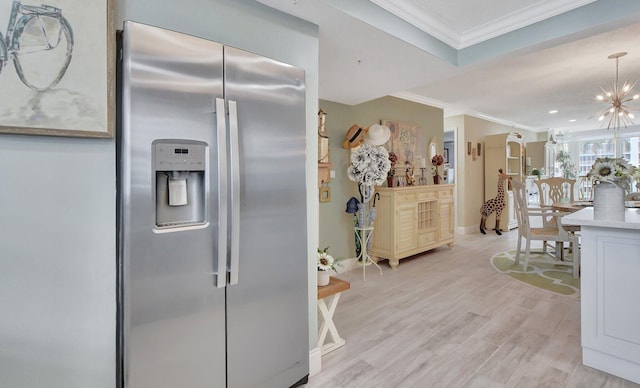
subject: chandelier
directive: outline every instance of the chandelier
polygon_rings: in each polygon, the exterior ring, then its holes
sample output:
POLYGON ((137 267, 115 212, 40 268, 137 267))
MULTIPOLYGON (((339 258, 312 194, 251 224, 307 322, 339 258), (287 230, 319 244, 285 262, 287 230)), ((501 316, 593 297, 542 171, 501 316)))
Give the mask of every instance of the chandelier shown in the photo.
POLYGON ((630 101, 640 98, 640 95, 637 94, 630 97, 633 88, 637 82, 630 83, 626 80, 620 89, 618 82, 618 69, 619 59, 627 54, 627 52, 620 52, 608 56, 608 59, 616 59, 616 69, 615 84, 609 84, 609 90, 605 90, 604 88, 600 88, 604 94, 596 96, 597 100, 611 105, 600 113, 598 120, 601 121, 608 117, 609 121, 606 129, 614 128, 616 131, 623 124, 625 128, 629 125, 633 125, 634 114, 629 111, 638 109, 625 105, 630 101))

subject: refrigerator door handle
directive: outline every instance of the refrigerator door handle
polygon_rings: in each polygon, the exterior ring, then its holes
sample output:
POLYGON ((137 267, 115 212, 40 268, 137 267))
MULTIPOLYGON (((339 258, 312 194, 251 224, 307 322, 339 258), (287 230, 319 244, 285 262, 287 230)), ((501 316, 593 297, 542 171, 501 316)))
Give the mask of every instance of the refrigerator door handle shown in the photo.
POLYGON ((218 229, 217 242, 218 246, 217 253, 217 261, 216 266, 217 270, 216 287, 221 288, 226 287, 227 277, 227 265, 227 227, 228 201, 227 186, 228 180, 226 164, 227 162, 227 138, 225 101, 221 98, 216 98, 215 102, 216 106, 217 138, 217 151, 218 157, 217 161, 218 171, 218 229))
POLYGON ((237 107, 237 102, 232 100, 228 100, 229 114, 229 128, 230 156, 229 154, 231 177, 230 175, 231 185, 231 200, 230 198, 231 213, 230 248, 229 285, 238 284, 239 258, 239 253, 240 213, 240 167, 238 122, 237 107))

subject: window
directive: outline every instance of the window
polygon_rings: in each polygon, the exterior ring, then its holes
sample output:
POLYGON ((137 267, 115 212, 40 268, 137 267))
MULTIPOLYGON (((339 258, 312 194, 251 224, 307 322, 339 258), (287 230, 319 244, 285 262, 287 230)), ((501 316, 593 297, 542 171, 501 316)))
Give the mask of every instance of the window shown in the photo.
POLYGON ((608 157, 613 158, 616 156, 615 150, 617 145, 619 151, 619 155, 627 160, 637 168, 640 160, 640 137, 625 137, 618 135, 617 139, 610 138, 584 141, 578 142, 579 155, 578 172, 578 176, 584 176, 589 172, 596 158, 608 157))

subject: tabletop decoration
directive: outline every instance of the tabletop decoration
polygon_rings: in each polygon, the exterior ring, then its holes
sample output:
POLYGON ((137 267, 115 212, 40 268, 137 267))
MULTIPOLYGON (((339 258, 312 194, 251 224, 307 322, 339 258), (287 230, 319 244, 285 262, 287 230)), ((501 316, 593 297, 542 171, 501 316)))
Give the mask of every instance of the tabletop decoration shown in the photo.
POLYGON ((596 159, 591 170, 587 175, 594 183, 594 218, 602 220, 611 220, 624 219, 625 199, 625 192, 629 192, 631 188, 631 181, 632 177, 636 172, 636 168, 623 158, 611 158, 605 157, 596 159))
POLYGON ((398 159, 397 155, 392 151, 391 151, 387 153, 389 154, 390 168, 387 175, 387 186, 389 187, 393 187, 393 182, 395 174, 395 166, 398 159))
POLYGON ((317 257, 318 279, 318 286, 325 286, 329 284, 331 271, 337 272, 336 266, 340 266, 342 259, 334 257, 328 253, 329 246, 317 249, 317 257))
POLYGON ((438 167, 443 165, 444 163, 444 159, 443 155, 437 154, 432 157, 431 163, 435 167, 432 167, 432 173, 435 185, 436 184, 438 184, 441 178, 439 174, 439 172, 438 167))

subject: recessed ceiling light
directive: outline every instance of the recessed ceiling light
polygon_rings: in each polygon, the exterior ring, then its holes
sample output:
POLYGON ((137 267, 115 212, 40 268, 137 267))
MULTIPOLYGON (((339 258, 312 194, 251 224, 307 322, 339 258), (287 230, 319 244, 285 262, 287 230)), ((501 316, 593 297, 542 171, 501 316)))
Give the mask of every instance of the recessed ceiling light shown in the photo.
POLYGON ((569 122, 576 122, 576 119, 570 119, 569 122))
POLYGON ((558 110, 551 110, 550 109, 549 114, 553 114, 558 113, 558 110))

